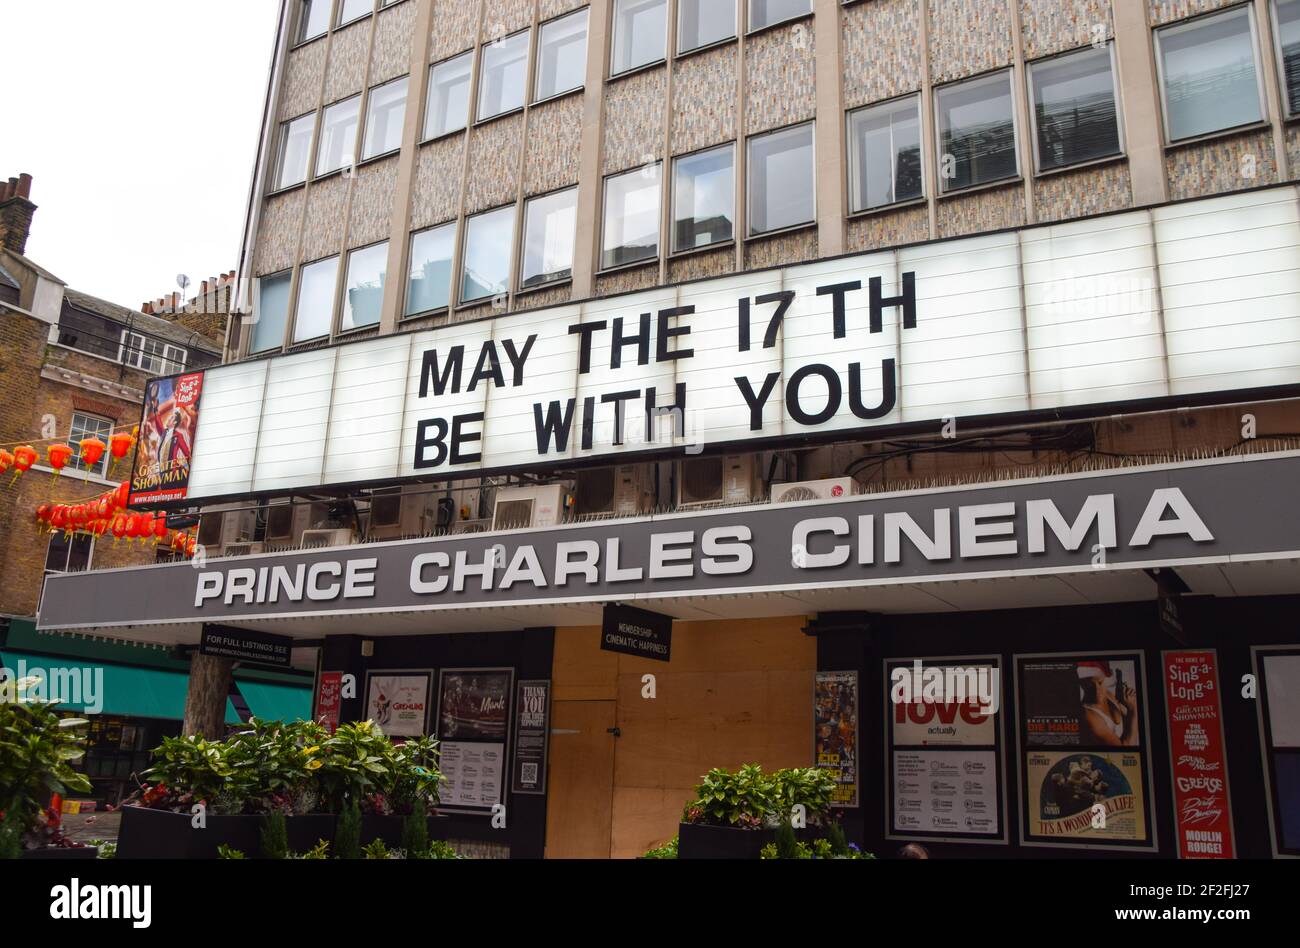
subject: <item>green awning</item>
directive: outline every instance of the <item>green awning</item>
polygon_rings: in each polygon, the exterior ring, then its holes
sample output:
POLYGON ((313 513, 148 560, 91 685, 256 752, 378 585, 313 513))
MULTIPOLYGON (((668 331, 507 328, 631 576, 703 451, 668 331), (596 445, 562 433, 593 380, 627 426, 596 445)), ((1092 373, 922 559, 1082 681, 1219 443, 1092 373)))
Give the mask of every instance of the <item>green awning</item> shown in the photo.
POLYGON ((270 721, 292 721, 311 718, 311 690, 307 688, 238 679, 236 683, 254 717, 270 721))
MULTIPOLYGON (((57 670, 59 681, 67 683, 69 700, 57 704, 58 709, 87 713, 87 704, 98 705, 97 713, 183 721, 189 675, 181 672, 108 663, 79 662, 63 656, 39 656, 6 649, 0 656, 0 664, 19 677, 39 673, 49 687, 53 686, 52 669, 57 670), (102 669, 102 680, 95 674, 95 669, 102 669), (102 681, 102 690, 95 684, 102 681)), ((254 684, 259 690, 264 688, 287 692, 299 691, 305 695, 304 702, 309 705, 310 690, 244 682, 240 682, 241 691, 254 684)), ((240 724, 240 718, 228 699, 226 705, 226 724, 240 724)), ((248 698, 250 707, 258 708, 253 699, 248 698)))

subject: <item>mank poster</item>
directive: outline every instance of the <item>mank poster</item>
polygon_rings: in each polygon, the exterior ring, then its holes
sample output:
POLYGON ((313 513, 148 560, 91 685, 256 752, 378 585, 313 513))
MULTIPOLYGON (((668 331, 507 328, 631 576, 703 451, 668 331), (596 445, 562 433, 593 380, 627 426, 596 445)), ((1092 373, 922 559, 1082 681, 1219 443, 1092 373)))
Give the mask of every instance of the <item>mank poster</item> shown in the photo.
POLYGON ((204 375, 200 372, 170 378, 153 379, 147 383, 145 401, 131 481, 130 503, 156 503, 185 499, 187 492, 204 375))
POLYGON ((510 670, 450 670, 443 673, 440 699, 438 736, 440 740, 502 741, 506 738, 508 724, 507 717, 513 674, 510 670))

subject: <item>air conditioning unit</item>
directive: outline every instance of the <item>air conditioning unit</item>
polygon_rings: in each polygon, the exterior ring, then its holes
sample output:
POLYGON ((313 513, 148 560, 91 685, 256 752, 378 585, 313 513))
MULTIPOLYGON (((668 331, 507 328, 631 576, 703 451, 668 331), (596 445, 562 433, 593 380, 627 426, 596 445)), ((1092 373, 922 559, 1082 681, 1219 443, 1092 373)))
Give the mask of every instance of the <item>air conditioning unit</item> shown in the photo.
POLYGON ((224 515, 221 537, 221 544, 223 548, 233 544, 251 542, 256 532, 256 510, 243 510, 227 511, 224 515))
POLYGON ((480 519, 476 520, 463 520, 456 523, 450 531, 452 535, 480 533, 488 532, 493 529, 493 521, 489 519, 480 519))
POLYGON ((651 465, 639 464, 614 467, 583 472, 578 475, 575 492, 577 516, 608 514, 619 516, 635 516, 648 510, 653 506, 654 494, 653 482, 654 470, 651 465))
POLYGON ((752 503, 760 494, 756 473, 756 458, 752 455, 728 455, 708 458, 694 458, 679 462, 677 481, 677 507, 682 508, 752 503))
POLYGON ((372 495, 367 533, 368 539, 388 539, 426 535, 432 532, 435 526, 437 498, 428 486, 417 485, 413 488, 379 492, 372 495))
POLYGON ((266 525, 265 538, 268 545, 289 546, 297 545, 298 539, 305 532, 316 527, 328 519, 328 506, 320 503, 302 504, 279 503, 270 505, 265 514, 266 525))
POLYGON ((305 549, 345 546, 352 545, 356 540, 354 532, 351 528, 340 528, 338 529, 319 529, 307 530, 302 534, 301 547, 305 549))
POLYGON ((265 544, 261 542, 239 542, 225 545, 222 550, 222 556, 227 557, 237 557, 263 553, 265 549, 265 544))
POLYGON ((858 492, 855 480, 851 477, 841 477, 773 485, 771 489, 771 504, 817 501, 852 496, 858 492))
POLYGON ((562 520, 565 490, 561 484, 505 488, 497 489, 492 522, 494 530, 546 527, 558 525, 562 520))

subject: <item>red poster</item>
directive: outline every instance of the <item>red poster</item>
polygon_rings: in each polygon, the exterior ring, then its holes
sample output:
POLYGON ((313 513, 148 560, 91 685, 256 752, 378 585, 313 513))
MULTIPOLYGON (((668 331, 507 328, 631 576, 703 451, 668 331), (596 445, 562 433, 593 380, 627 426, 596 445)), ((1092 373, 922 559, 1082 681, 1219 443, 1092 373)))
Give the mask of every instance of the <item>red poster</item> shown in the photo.
POLYGON ((204 375, 200 372, 176 377, 149 380, 146 387, 146 396, 130 489, 130 503, 157 503, 184 499, 187 492, 204 375))
POLYGON ((1234 858, 1232 828, 1216 654, 1213 649, 1163 652, 1163 669, 1169 728, 1177 835, 1180 858, 1234 858))
POLYGON ((340 722, 341 694, 343 672, 322 672, 318 684, 315 706, 315 720, 324 725, 333 733, 337 728, 340 722))

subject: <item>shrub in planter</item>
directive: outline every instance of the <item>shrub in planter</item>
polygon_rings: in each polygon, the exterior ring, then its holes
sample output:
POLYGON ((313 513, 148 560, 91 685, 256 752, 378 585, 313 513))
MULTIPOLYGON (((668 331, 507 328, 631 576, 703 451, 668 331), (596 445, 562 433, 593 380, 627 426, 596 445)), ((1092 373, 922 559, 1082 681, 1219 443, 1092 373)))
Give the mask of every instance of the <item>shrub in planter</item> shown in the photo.
POLYGON ((85 754, 85 728, 89 722, 81 718, 61 718, 50 703, 34 699, 40 678, 30 677, 0 683, 0 855, 47 849, 83 849, 92 854, 94 849, 67 839, 57 815, 44 812, 52 794, 89 794, 92 788, 87 778, 73 769, 71 763, 85 754))
POLYGON ((782 823, 788 822, 796 806, 802 806, 809 826, 819 826, 826 822, 836 784, 829 771, 821 768, 810 767, 781 770, 770 775, 774 811, 782 823))

